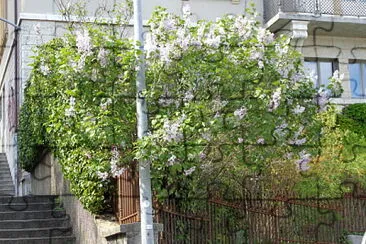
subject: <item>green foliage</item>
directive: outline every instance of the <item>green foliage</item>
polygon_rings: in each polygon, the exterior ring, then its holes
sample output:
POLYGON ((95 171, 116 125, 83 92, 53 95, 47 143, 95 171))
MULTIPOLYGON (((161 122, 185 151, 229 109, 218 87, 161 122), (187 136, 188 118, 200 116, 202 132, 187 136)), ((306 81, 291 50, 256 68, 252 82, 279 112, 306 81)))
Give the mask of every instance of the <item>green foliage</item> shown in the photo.
MULTIPOLYGON (((289 39, 282 35, 275 39, 271 33, 260 26, 253 16, 226 16, 213 22, 203 21, 194 22, 187 11, 182 18, 168 13, 163 9, 158 9, 151 20, 151 35, 146 46, 148 67, 147 72, 148 87, 146 95, 151 113, 151 134, 137 143, 137 159, 152 160, 153 170, 152 174, 155 193, 159 199, 172 198, 206 197, 211 191, 229 197, 227 191, 232 191, 231 196, 235 198, 240 197, 248 189, 260 191, 254 187, 264 188, 270 196, 293 193, 294 185, 303 180, 303 175, 310 172, 320 151, 322 122, 317 115, 327 110, 328 104, 326 89, 316 90, 310 77, 304 72, 300 54, 289 46, 289 39)), ((331 80, 329 89, 339 90, 340 79, 336 74, 331 80)))
POLYGON ((366 104, 364 103, 360 103, 356 104, 353 104, 349 105, 343 109, 341 114, 338 115, 338 123, 343 129, 347 129, 357 134, 361 135, 366 136, 366 104))
POLYGON ((39 148, 46 148, 56 155, 61 165, 65 177, 70 180, 72 192, 77 196, 87 209, 93 212, 98 212, 105 208, 111 185, 107 177, 114 177, 121 170, 133 161, 132 144, 135 140, 135 125, 136 121, 134 100, 135 92, 135 52, 133 43, 128 39, 121 38, 113 29, 105 30, 91 26, 87 26, 80 30, 72 30, 62 38, 56 38, 38 48, 34 57, 32 74, 25 91, 25 100, 21 110, 19 143, 21 167, 29 171, 33 170, 39 161, 39 148), (123 156, 120 155, 123 150, 123 156))

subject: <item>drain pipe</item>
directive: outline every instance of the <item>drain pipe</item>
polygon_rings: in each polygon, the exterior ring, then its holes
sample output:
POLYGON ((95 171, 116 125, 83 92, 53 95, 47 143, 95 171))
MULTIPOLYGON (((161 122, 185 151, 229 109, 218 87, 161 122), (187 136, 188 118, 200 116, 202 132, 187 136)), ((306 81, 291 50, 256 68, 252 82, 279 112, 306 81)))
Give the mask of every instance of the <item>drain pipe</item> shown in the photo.
MULTIPOLYGON (((18 43, 19 39, 18 32, 20 28, 19 27, 15 29, 14 36, 14 56, 15 54, 14 61, 14 75, 15 103, 15 114, 14 118, 15 126, 14 137, 16 150, 15 155, 16 166, 15 171, 15 176, 16 174, 15 181, 15 193, 17 197, 19 194, 19 183, 21 175, 19 175, 20 169, 20 167, 18 157, 18 125, 19 99, 19 86, 18 78, 19 80, 18 71, 19 67, 18 60, 19 51, 18 50, 18 43)), ((18 0, 14 0, 14 17, 15 23, 18 23, 18 0)))

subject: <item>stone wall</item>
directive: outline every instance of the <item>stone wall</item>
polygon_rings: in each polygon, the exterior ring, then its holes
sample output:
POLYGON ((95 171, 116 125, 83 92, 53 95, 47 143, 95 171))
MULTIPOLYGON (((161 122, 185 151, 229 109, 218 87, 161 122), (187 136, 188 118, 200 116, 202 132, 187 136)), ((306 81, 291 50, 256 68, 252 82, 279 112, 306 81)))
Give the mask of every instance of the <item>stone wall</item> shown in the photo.
POLYGON ((0 123, 1 135, 1 152, 7 153, 6 154, 13 182, 15 186, 18 180, 17 175, 18 170, 17 163, 17 143, 16 120, 16 104, 17 106, 16 83, 18 80, 15 75, 15 64, 16 60, 15 57, 16 53, 15 42, 15 31, 10 27, 7 39, 3 52, 3 58, 1 58, 0 69, 0 83, 1 105, 1 116, 0 123))
POLYGON ((81 244, 103 244, 107 243, 110 244, 114 243, 117 244, 128 243, 125 239, 125 235, 120 232, 121 228, 117 222, 105 220, 101 219, 85 210, 79 200, 70 193, 69 182, 62 176, 61 168, 56 159, 52 155, 51 153, 47 153, 31 175, 31 195, 59 195, 61 200, 66 211, 70 218, 73 227, 73 231, 76 238, 76 243, 81 244))

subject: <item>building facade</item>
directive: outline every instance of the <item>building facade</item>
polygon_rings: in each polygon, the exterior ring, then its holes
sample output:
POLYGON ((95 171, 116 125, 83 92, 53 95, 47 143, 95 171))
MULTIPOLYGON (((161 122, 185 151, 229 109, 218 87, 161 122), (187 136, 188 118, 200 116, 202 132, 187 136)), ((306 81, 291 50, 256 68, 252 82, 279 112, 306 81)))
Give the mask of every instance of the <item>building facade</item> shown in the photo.
MULTIPOLYGON (((292 37, 292 44, 303 53, 305 64, 317 77, 315 86, 325 84, 334 71, 338 70, 344 74, 343 86, 344 90, 342 97, 333 100, 340 104, 346 104, 362 102, 366 102, 366 0, 257 0, 253 1, 245 0, 150 0, 143 1, 144 7, 143 18, 147 21, 155 6, 165 6, 170 12, 181 13, 183 5, 189 4, 194 17, 198 19, 214 19, 225 14, 240 14, 253 2, 262 24, 276 34, 284 33, 292 37)), ((6 153, 17 195, 23 195, 31 192, 26 183, 28 175, 19 168, 17 142, 19 115, 23 95, 23 91, 31 71, 30 65, 34 47, 65 33, 66 20, 59 12, 60 7, 72 5, 76 0, 72 1, 60 0, 56 1, 48 0, 0 0, 0 17, 7 20, 16 25, 0 22, 1 61, 0 66, 0 95, 1 99, 0 128, 0 135, 1 151, 6 153)), ((91 14, 102 1, 96 0, 91 0, 87 8, 91 14)), ((106 0, 107 4, 111 4, 117 0, 106 0)))

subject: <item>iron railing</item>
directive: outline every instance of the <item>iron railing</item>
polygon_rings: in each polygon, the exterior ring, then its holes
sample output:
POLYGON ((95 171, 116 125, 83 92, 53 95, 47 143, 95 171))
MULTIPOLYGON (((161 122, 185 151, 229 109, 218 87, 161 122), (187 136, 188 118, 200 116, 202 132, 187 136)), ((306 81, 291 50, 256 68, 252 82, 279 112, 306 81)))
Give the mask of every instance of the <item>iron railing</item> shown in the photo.
POLYGON ((330 15, 347 16, 351 16, 366 17, 366 1, 364 0, 304 0, 264 0, 264 21, 267 22, 272 18, 279 12, 288 13, 302 13, 313 14, 317 16, 324 14, 330 15))
MULTIPOLYGON (((154 201, 154 221, 163 224, 163 231, 159 238, 159 244, 186 243, 198 244, 205 243, 320 243, 327 244, 340 243, 346 233, 363 233, 366 226, 366 214, 365 210, 366 196, 366 191, 356 186, 354 192, 341 197, 332 199, 312 198, 307 199, 279 197, 272 199, 260 194, 246 196, 241 199, 224 200, 218 196, 207 199, 191 199, 191 205, 195 206, 195 210, 187 209, 174 198, 163 202, 154 201)), ((133 169, 126 171, 117 178, 117 193, 115 200, 114 211, 120 224, 140 222, 138 173, 133 169)))

